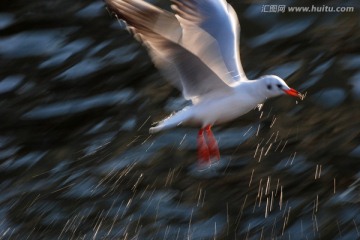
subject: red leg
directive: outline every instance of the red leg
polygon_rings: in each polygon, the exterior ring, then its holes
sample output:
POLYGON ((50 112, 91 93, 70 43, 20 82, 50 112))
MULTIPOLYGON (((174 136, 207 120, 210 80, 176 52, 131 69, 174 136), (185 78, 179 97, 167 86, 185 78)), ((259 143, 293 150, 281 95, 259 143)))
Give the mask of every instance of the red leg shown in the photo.
POLYGON ((210 159, 209 150, 207 144, 205 140, 204 133, 203 135, 204 130, 205 129, 201 128, 198 133, 198 140, 197 138, 198 144, 198 156, 199 164, 202 165, 209 165, 210 163, 210 159))
POLYGON ((214 136, 211 130, 211 125, 209 125, 205 127, 205 130, 208 142, 208 146, 210 157, 211 158, 215 158, 216 160, 220 160, 220 154, 217 141, 214 136))

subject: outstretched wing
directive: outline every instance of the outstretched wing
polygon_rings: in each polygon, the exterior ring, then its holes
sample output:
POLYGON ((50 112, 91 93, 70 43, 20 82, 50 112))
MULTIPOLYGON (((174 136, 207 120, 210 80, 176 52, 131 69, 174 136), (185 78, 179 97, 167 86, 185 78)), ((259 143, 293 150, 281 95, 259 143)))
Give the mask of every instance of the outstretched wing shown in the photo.
POLYGON ((206 38, 205 33, 209 34, 214 40, 218 48, 213 48, 210 53, 206 54, 206 48, 199 53, 200 56, 205 56, 201 59, 218 73, 222 71, 216 64, 219 64, 219 60, 212 65, 213 57, 220 53, 220 54, 228 72, 234 80, 245 80, 247 79, 241 64, 239 50, 239 40, 240 28, 237 16, 233 8, 224 0, 172 0, 174 4, 172 8, 176 13, 176 15, 183 29, 182 44, 189 49, 192 46, 201 46, 201 41, 206 38))
MULTIPOLYGON (((203 96, 212 92, 221 91, 225 92, 231 90, 231 87, 224 82, 219 75, 215 72, 197 55, 180 43, 183 41, 183 30, 178 20, 175 15, 152 5, 142 0, 106 0, 112 10, 116 13, 119 18, 124 20, 128 24, 129 28, 134 34, 135 38, 144 43, 147 48, 152 59, 155 64, 166 76, 171 82, 180 89, 186 99, 190 99, 196 102, 203 96)), ((203 43, 206 43, 206 38, 203 43)))

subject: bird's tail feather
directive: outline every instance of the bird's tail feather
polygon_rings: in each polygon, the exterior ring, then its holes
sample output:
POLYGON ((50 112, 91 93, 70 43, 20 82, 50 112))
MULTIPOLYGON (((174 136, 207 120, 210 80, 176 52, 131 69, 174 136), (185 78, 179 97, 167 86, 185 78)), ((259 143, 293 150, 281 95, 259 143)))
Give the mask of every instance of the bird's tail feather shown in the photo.
POLYGON ((160 131, 178 126, 185 122, 189 119, 190 115, 190 111, 187 111, 187 108, 184 109, 172 115, 158 123, 155 127, 151 127, 148 131, 152 134, 160 131))
POLYGON ((156 127, 152 127, 149 129, 149 133, 152 134, 156 133, 162 130, 163 128, 163 126, 154 126, 156 127))

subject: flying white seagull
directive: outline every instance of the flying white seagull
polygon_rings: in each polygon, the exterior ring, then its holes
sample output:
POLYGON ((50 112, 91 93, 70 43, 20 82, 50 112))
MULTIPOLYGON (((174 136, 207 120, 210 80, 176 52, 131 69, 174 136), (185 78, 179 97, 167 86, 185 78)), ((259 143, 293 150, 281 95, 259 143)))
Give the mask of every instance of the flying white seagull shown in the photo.
POLYGON ((158 123, 155 127, 150 128, 151 133, 157 132, 184 124, 196 125, 201 127, 198 134, 198 158, 201 165, 209 165, 212 159, 219 160, 220 156, 217 142, 211 130, 212 125, 220 124, 234 119, 245 114, 269 98, 284 94, 302 98, 301 94, 287 85, 280 77, 272 75, 263 76, 255 80, 248 80, 241 65, 239 50, 239 35, 240 29, 237 15, 231 6, 224 0, 174 0, 171 7, 174 13, 164 10, 142 0, 105 0, 111 10, 115 13, 118 18, 124 20, 136 39, 143 43, 146 47, 154 63, 169 81, 181 91, 185 99, 191 100, 193 105, 185 108, 158 123))

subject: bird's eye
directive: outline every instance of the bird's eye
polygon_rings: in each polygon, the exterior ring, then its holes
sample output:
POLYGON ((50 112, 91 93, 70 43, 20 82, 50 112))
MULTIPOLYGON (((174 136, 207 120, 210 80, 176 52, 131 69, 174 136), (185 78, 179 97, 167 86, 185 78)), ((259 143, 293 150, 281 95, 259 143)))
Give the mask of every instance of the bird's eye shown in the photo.
POLYGON ((281 84, 277 84, 277 87, 280 89, 282 89, 282 85, 281 84))
POLYGON ((272 86, 271 85, 267 85, 267 89, 270 90, 272 89, 272 86))

